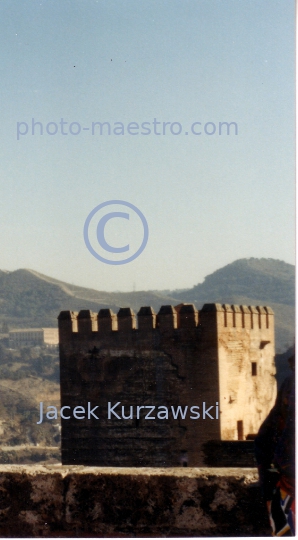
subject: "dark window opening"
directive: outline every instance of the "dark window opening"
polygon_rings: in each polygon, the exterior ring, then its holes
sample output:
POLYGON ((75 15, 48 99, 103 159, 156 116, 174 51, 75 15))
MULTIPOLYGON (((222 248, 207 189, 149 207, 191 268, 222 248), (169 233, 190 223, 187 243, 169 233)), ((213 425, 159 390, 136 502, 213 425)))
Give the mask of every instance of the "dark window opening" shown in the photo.
POLYGON ((251 374, 252 376, 256 376, 257 374, 257 364, 256 362, 252 362, 251 367, 251 374))
POLYGON ((239 421, 237 421, 237 430, 238 440, 240 440, 240 441, 244 440, 243 423, 243 421, 241 420, 239 421))

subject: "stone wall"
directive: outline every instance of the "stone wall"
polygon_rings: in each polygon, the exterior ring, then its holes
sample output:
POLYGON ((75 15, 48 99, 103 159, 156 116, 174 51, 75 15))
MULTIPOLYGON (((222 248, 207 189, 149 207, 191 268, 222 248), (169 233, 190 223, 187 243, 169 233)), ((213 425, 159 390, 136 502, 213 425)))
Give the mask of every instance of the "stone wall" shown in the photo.
POLYGON ((138 314, 138 323, 131 308, 121 308, 117 316, 108 309, 100 310, 99 315, 85 309, 79 313, 64 311, 59 314, 61 402, 66 418, 62 418, 62 463, 66 465, 175 467, 185 458, 191 467, 207 465, 202 446, 210 440, 241 440, 255 433, 273 405, 276 393, 274 358, 274 318, 271 308, 205 304, 199 313, 191 303, 177 306, 162 306, 156 315, 151 307, 142 307, 138 314), (175 420, 171 412, 172 406, 176 412, 179 406, 186 412, 185 418, 180 413, 175 420), (108 403, 112 406, 119 403, 115 414, 108 415, 108 403), (91 410, 96 405, 95 415, 88 415, 88 402, 91 410), (169 411, 169 417, 161 416, 165 409, 169 411), (190 412, 193 406, 199 415, 190 412), (151 406, 154 410, 151 415, 148 410, 151 406), (142 408, 138 417, 138 405, 142 408))
POLYGON ((82 467, 41 466, 1 465, 0 470, 0 537, 188 537, 214 537, 271 536, 265 509, 260 499, 256 469, 201 469, 187 468, 165 469, 122 469, 82 467))

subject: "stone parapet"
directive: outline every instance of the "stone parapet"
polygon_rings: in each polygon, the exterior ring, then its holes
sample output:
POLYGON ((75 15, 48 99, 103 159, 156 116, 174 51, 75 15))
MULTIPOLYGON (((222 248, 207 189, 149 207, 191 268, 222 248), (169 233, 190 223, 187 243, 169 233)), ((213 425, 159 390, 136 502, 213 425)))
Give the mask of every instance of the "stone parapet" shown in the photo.
POLYGON ((169 469, 139 468, 106 468, 86 467, 1 465, 0 472, 1 511, 0 516, 0 537, 7 537, 197 537, 223 537, 271 536, 264 506, 260 499, 256 469, 181 468, 169 469))
POLYGON ((270 307, 241 306, 224 304, 205 304, 199 312, 193 304, 181 304, 175 307, 170 305, 162 306, 156 316, 152 307, 141 307, 136 317, 134 311, 130 308, 120 308, 118 314, 114 314, 110 309, 101 309, 98 314, 88 310, 82 310, 78 313, 71 311, 62 311, 58 318, 60 344, 67 343, 71 338, 84 339, 114 332, 131 333, 137 330, 137 320, 139 329, 150 331, 154 330, 159 332, 200 327, 202 322, 212 320, 211 315, 215 313, 219 323, 226 328, 240 328, 252 330, 271 330, 274 324, 274 314, 270 307))

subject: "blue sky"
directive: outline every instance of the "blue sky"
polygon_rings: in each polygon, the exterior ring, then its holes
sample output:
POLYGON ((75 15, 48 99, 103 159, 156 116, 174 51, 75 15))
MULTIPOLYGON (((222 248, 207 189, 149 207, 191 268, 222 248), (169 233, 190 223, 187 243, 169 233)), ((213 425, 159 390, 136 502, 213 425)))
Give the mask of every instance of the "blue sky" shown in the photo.
MULTIPOLYGON (((132 290, 134 282, 137 290, 191 287, 211 272, 237 259, 245 257, 269 257, 294 262, 294 2, 286 0, 149 0, 38 0, 2 0, 0 4, 1 80, 1 264, 1 269, 29 268, 71 283, 104 290, 132 290), (148 220, 149 242, 138 259, 124 265, 107 265, 95 259, 86 248, 83 237, 84 222, 93 208, 103 202, 116 199, 127 201, 138 207, 148 220), (180 123, 182 134, 148 135, 102 135, 85 130, 76 135, 61 135, 59 121, 64 118, 66 132, 73 121, 90 128, 93 122, 121 122, 126 126, 131 122, 161 122, 180 123), (191 135, 190 125, 194 122, 216 126, 215 135, 191 135), (238 134, 218 135, 218 122, 237 122, 238 134), (43 135, 32 135, 32 119, 43 124, 43 135), (28 124, 28 134, 17 137, 17 121, 28 124), (46 127, 51 121, 59 127, 57 135, 48 135, 46 127)), ((105 230, 109 244, 120 246, 139 238, 139 223, 131 218, 131 222, 117 219, 110 221, 105 230)))

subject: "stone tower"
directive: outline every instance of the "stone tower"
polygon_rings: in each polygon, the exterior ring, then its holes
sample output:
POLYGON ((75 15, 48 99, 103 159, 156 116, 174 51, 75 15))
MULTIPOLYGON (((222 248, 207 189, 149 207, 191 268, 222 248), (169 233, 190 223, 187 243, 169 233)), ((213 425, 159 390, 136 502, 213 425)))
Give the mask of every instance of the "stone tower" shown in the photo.
POLYGON ((110 309, 101 309, 98 314, 86 310, 78 312, 62 311, 58 317, 59 329, 61 381, 61 404, 69 418, 62 419, 62 464, 78 464, 104 466, 179 466, 184 459, 190 467, 205 465, 203 444, 211 440, 245 440, 248 435, 255 434, 274 403, 276 391, 274 356, 274 316, 270 307, 254 307, 207 304, 198 312, 192 303, 177 306, 162 306, 156 315, 151 307, 142 307, 136 316, 131 308, 121 308, 116 316, 110 309))

